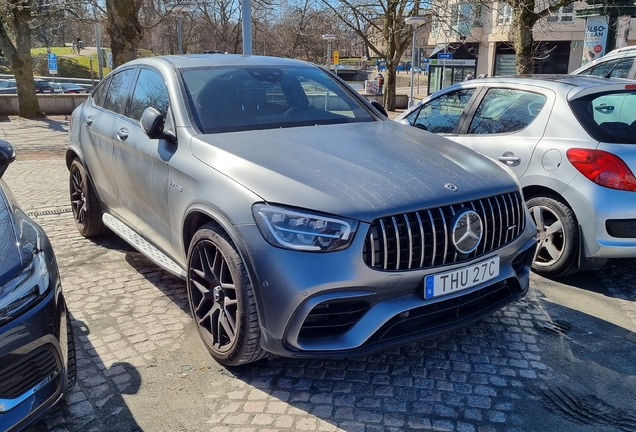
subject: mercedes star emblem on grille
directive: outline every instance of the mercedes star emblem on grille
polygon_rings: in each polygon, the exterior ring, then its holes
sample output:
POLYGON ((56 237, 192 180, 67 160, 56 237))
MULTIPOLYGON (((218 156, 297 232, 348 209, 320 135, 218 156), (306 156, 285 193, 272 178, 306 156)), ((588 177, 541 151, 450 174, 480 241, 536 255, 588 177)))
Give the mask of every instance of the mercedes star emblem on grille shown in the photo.
POLYGON ((481 218, 474 210, 467 210, 458 215, 455 221, 452 231, 452 240, 457 251, 462 254, 468 254, 474 251, 478 246, 483 234, 483 227, 481 218))

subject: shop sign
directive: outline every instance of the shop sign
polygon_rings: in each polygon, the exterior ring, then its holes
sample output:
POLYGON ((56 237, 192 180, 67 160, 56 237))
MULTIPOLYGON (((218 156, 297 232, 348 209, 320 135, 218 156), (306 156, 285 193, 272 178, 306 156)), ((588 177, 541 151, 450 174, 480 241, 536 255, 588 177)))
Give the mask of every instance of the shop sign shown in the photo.
POLYGON ((586 19, 586 28, 583 46, 583 50, 582 65, 592 61, 604 55, 605 53, 609 28, 607 17, 603 16, 593 16, 586 19))
POLYGON ((472 59, 430 59, 430 64, 434 66, 467 66, 467 67, 476 65, 476 60, 472 59))

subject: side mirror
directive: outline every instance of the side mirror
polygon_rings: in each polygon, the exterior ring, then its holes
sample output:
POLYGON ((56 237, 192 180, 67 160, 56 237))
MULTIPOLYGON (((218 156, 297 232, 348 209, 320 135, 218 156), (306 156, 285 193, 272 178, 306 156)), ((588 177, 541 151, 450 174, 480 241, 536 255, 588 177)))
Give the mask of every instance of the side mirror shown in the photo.
POLYGON ((148 107, 143 111, 140 121, 141 128, 148 137, 152 139, 165 139, 171 141, 175 141, 175 138, 173 134, 164 131, 164 117, 155 107, 148 107))
POLYGON ((0 140, 0 179, 8 167, 15 159, 16 155, 14 149, 10 143, 4 140, 0 140))
POLYGON ((412 125, 408 119, 405 118, 400 120, 399 119, 398 123, 409 126, 413 126, 412 125))
POLYGON ((386 117, 388 117, 388 113, 380 103, 374 100, 369 100, 370 104, 386 117))

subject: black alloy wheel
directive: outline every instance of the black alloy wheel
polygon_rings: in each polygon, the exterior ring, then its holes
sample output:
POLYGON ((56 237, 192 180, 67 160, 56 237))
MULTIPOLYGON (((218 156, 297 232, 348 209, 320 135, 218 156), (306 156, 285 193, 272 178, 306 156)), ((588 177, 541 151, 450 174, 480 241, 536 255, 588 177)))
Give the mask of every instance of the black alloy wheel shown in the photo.
POLYGON ((85 237, 92 237, 104 234, 107 230, 102 221, 102 211, 99 202, 88 177, 85 169, 79 160, 75 159, 72 163, 69 169, 70 173, 69 185, 70 191, 70 197, 73 215, 77 228, 81 235, 85 237))
POLYGON ((213 224, 206 224, 193 237, 189 250, 187 276, 188 296, 193 317, 196 322, 199 333, 204 343, 214 359, 220 363, 229 366, 237 366, 255 361, 263 357, 265 353, 260 347, 260 331, 254 298, 248 276, 242 260, 225 234, 219 233, 213 224))

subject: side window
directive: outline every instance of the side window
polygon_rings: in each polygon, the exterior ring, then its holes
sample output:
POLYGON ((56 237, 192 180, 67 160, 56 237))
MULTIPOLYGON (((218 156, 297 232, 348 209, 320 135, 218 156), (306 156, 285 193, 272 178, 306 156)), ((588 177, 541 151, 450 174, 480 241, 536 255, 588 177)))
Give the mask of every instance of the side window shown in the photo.
POLYGON ((467 134, 485 134, 508 133, 515 132, 523 129, 531 123, 541 110, 545 104, 547 98, 541 94, 518 90, 498 88, 493 88, 488 91, 477 109, 468 131, 467 134))
POLYGON ((627 78, 629 77, 629 73, 632 67, 634 62, 634 58, 628 58, 620 61, 612 71, 609 77, 627 78))
POLYGON ((616 143, 633 144, 636 133, 636 91, 615 91, 605 93, 588 95, 570 102, 574 113, 582 127, 596 140, 608 143, 616 143))
POLYGON ((124 115, 128 96, 128 90, 134 74, 134 69, 127 69, 112 76, 104 104, 104 108, 115 112, 124 115))
POLYGON ((104 107, 104 103, 106 94, 110 83, 110 76, 104 79, 104 80, 91 95, 94 104, 101 107, 104 107))
POLYGON ((139 120, 144 110, 149 107, 154 107, 166 118, 169 103, 168 92, 162 76, 155 72, 147 69, 142 69, 140 73, 134 90, 130 113, 128 117, 135 120, 139 120))
POLYGON ((585 75, 604 76, 611 72, 617 65, 621 60, 611 60, 609 61, 603 62, 584 71, 580 74, 585 75))
POLYGON ((466 89, 443 95, 423 105, 419 111, 412 114, 408 118, 409 122, 414 126, 433 133, 453 133, 466 106, 474 93, 475 89, 466 89))

